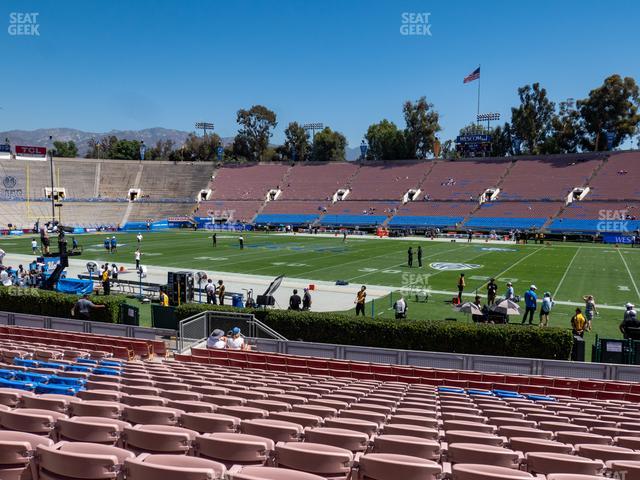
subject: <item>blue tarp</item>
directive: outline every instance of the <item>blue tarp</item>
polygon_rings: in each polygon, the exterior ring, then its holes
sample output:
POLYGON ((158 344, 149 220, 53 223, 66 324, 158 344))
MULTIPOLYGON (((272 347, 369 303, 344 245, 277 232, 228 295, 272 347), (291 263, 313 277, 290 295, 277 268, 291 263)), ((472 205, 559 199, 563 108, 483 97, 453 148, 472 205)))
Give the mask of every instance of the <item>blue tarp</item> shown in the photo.
POLYGON ((60 279, 57 284, 56 290, 63 293, 82 295, 83 294, 91 294, 93 290, 93 281, 89 280, 73 279, 60 279))

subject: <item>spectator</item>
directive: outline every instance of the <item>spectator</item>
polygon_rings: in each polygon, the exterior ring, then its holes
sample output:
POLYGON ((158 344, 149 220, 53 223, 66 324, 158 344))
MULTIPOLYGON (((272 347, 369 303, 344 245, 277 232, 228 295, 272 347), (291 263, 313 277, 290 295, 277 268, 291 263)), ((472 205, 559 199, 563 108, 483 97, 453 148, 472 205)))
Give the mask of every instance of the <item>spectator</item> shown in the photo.
POLYGON ((110 282, 108 264, 104 264, 103 270, 101 274, 101 278, 103 290, 103 294, 105 295, 109 295, 110 293, 110 282))
POLYGON ((139 231, 138 234, 137 233, 136 238, 138 245, 142 242, 143 237, 141 233, 139 231))
POLYGON ((139 247, 138 247, 135 252, 135 259, 136 269, 137 271, 140 267, 141 256, 142 254, 139 247))
POLYGON ((546 327, 548 323, 549 315, 551 310, 555 304, 551 296, 550 292, 545 292, 541 303, 540 318, 540 327, 546 327))
POLYGON ((465 277, 464 273, 461 273, 457 284, 458 290, 458 303, 461 303, 463 291, 466 284, 465 281, 465 277))
POLYGON ((505 295, 505 299, 513 301, 515 301, 515 296, 514 289, 512 283, 513 282, 507 282, 507 289, 505 295))
POLYGON ((238 238, 239 244, 239 248, 242 250, 244 247, 244 239, 242 235, 241 234, 238 238))
POLYGON ((418 246, 417 253, 418 265, 421 269, 422 265, 422 260, 423 252, 421 246, 418 246))
POLYGON ((163 287, 160 287, 160 293, 159 291, 160 301, 160 305, 164 307, 168 307, 169 305, 169 298, 165 291, 163 287))
POLYGON ((404 319, 406 318, 407 306, 405 299, 401 297, 394 303, 393 307, 395 312, 395 318, 398 319, 404 319))
POLYGON ((487 286, 487 297, 488 305, 493 305, 495 302, 496 297, 498 288, 494 278, 491 278, 487 286))
POLYGON ((576 308, 575 314, 571 319, 571 323, 574 336, 578 336, 583 337, 586 324, 586 320, 580 308, 576 308))
POLYGON ((309 288, 304 288, 304 291, 302 303, 302 309, 306 311, 310 310, 312 302, 312 299, 309 290, 309 288))
POLYGON ((625 305, 626 309, 623 320, 619 326, 619 328, 625 339, 630 338, 636 339, 640 339, 637 333, 633 334, 626 329, 631 328, 635 329, 640 328, 640 322, 637 317, 637 314, 634 308, 634 304, 628 303, 625 305))
POLYGON ((222 330, 218 329, 214 329, 210 335, 207 340, 207 348, 212 349, 225 349, 227 345, 227 338, 222 330))
POLYGON ((537 308, 537 302, 536 287, 535 285, 531 285, 529 290, 524 294, 525 304, 525 312, 522 320, 522 324, 526 324, 527 316, 529 316, 529 324, 532 324, 534 314, 537 308))
POLYGON ((485 322, 486 318, 485 313, 486 313, 486 309, 482 307, 481 297, 477 294, 474 299, 473 304, 477 306, 480 311, 481 309, 482 314, 473 314, 471 319, 475 322, 485 322))
POLYGON ((208 279, 207 284, 205 287, 205 291, 208 305, 209 304, 216 304, 216 288, 214 284, 213 283, 212 279, 208 279))
POLYGON ((298 290, 294 288, 293 293, 290 297, 289 302, 289 310, 292 310, 299 311, 302 301, 301 297, 298 294, 298 290))
POLYGON ((88 295, 84 294, 75 304, 71 311, 71 315, 77 318, 85 320, 90 320, 91 309, 101 309, 105 308, 105 305, 97 305, 90 301, 88 295))
POLYGON ((32 252, 33 254, 37 254, 38 248, 38 244, 35 238, 31 241, 32 252))
POLYGON ((357 316, 361 313, 364 317, 365 313, 366 291, 366 286, 363 285, 359 291, 357 293, 356 299, 354 302, 356 305, 356 316, 357 316))
POLYGON ((224 301, 226 288, 222 280, 218 280, 218 286, 216 290, 218 297, 218 301, 220 305, 224 305, 224 301))
POLYGON ((241 331, 239 327, 235 327, 228 333, 227 344, 227 349, 238 350, 245 350, 245 342, 244 338, 241 334, 241 331))
POLYGON ((586 330, 591 331, 592 326, 592 322, 594 315, 598 315, 598 313, 594 299, 593 295, 587 295, 583 297, 585 304, 585 317, 587 321, 587 325, 586 330))
POLYGON ((411 268, 413 264, 413 250, 411 246, 408 249, 407 253, 408 259, 408 267, 410 267, 411 268))

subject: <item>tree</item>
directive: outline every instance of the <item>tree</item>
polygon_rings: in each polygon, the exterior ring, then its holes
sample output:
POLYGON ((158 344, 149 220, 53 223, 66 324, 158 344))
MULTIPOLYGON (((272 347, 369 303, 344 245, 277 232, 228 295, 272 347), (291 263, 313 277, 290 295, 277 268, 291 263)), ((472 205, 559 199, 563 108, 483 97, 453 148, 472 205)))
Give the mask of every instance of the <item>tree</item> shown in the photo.
POLYGON ((582 145, 586 150, 599 151, 607 149, 606 132, 613 133, 612 149, 616 147, 636 134, 640 120, 638 113, 639 99, 639 89, 634 79, 630 77, 625 77, 615 74, 605 79, 603 85, 591 91, 586 99, 577 101, 577 109, 579 110, 585 134, 582 140, 582 145))
POLYGON ((544 153, 550 154, 555 153, 573 153, 578 152, 584 132, 581 124, 580 113, 575 107, 575 101, 571 98, 559 103, 559 113, 553 116, 551 121, 552 131, 551 135, 543 147, 544 153))
POLYGON ((74 141, 71 140, 66 142, 62 141, 54 141, 53 144, 54 148, 53 155, 57 157, 66 157, 73 158, 78 156, 78 150, 76 145, 74 141))
POLYGON ((277 119, 275 113, 262 105, 254 105, 249 110, 241 109, 237 113, 237 122, 241 127, 234 142, 234 151, 249 160, 256 161, 260 161, 268 148, 269 140, 272 135, 271 130, 277 126, 277 119))
POLYGON ((218 134, 213 133, 209 133, 201 137, 193 133, 190 133, 181 148, 173 151, 170 155, 171 161, 207 161, 212 162, 217 160, 217 148, 222 145, 222 141, 218 134))
POLYGON ((421 97, 417 102, 406 101, 403 107, 404 118, 406 123, 405 134, 408 157, 415 158, 424 159, 432 152, 436 139, 436 133, 441 130, 439 123, 439 116, 438 112, 434 110, 433 104, 427 102, 425 97, 421 97))
POLYGON ((155 146, 147 149, 145 155, 145 160, 160 160, 167 161, 171 159, 171 154, 173 153, 175 144, 173 140, 169 139, 164 140, 158 140, 155 146))
POLYGON ((311 151, 311 158, 315 161, 327 162, 328 161, 345 161, 345 150, 347 143, 345 136, 336 131, 332 131, 329 127, 326 127, 315 135, 311 151))
POLYGON ((284 131, 285 135, 285 140, 284 144, 276 149, 277 154, 279 154, 279 158, 275 158, 281 160, 288 159, 300 161, 305 161, 309 159, 310 149, 309 138, 309 134, 301 125, 296 122, 291 122, 284 131))
POLYGON ((526 153, 533 154, 537 154, 542 153, 545 144, 552 130, 552 121, 555 111, 555 104, 548 99, 546 89, 540 87, 539 83, 535 83, 531 86, 527 85, 518 89, 518 94, 520 101, 520 107, 510 109, 512 113, 511 125, 513 134, 521 140, 525 148, 526 153))
POLYGON ((368 145, 367 158, 378 160, 390 160, 403 159, 407 158, 407 144, 404 133, 392 122, 385 119, 378 123, 370 125, 365 136, 368 145))

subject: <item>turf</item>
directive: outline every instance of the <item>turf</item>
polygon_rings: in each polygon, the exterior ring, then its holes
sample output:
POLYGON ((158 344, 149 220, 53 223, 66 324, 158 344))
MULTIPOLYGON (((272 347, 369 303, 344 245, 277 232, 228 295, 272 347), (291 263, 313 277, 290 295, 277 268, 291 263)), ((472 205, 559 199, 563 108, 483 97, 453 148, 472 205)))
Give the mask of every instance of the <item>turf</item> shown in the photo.
MULTIPOLYGON (((620 307, 627 302, 640 303, 640 295, 635 277, 640 268, 640 249, 591 244, 554 243, 543 245, 486 244, 482 243, 415 241, 350 237, 344 243, 341 237, 284 236, 272 234, 245 234, 245 249, 240 251, 236 234, 219 233, 217 248, 212 248, 210 232, 171 231, 154 233, 144 232, 143 248, 145 264, 151 265, 275 276, 281 274, 290 277, 328 281, 345 280, 351 283, 388 286, 391 290, 402 291, 409 299, 409 318, 455 318, 459 321, 468 321, 464 315, 454 313, 447 301, 453 296, 460 270, 436 270, 436 263, 467 263, 472 267, 464 271, 468 282, 465 292, 486 294, 486 282, 489 277, 497 278, 500 296, 504 293, 506 281, 513 281, 517 295, 522 295, 531 283, 537 284, 538 292, 550 291, 556 300, 581 303, 584 295, 593 294, 601 311, 587 340, 596 336, 619 337, 618 326, 623 312, 606 306, 620 307), (407 266, 407 248, 423 246, 423 268, 418 268, 415 256, 413 269, 407 266), (413 302, 415 291, 425 287, 435 292, 426 304, 413 302)), ((76 236, 84 251, 82 259, 134 263, 135 234, 120 233, 118 252, 112 255, 105 252, 102 246, 104 236, 99 234, 76 236)), ((30 239, 11 237, 0 241, 0 247, 8 252, 31 254, 30 239)), ((550 325, 567 327, 575 305, 557 305, 551 315, 550 325)), ((370 313, 383 318, 392 317, 389 297, 377 301, 370 313)))

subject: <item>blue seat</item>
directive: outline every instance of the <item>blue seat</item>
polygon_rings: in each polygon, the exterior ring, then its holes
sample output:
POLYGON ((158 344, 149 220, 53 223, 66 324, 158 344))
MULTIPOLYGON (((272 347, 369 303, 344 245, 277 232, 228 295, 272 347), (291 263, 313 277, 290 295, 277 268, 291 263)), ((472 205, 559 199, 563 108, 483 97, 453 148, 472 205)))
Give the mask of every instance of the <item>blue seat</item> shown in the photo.
POLYGON ((462 388, 452 387, 439 386, 438 389, 438 391, 442 392, 455 393, 463 393, 466 391, 462 388))
POLYGON ((106 367, 121 367, 123 363, 119 362, 110 360, 100 360, 99 363, 101 366, 106 367))
POLYGON ((318 218, 319 214, 263 214, 258 214, 253 223, 260 224, 292 225, 297 225, 313 223, 318 218))
POLYGON ((16 389, 29 391, 33 391, 35 387, 35 383, 31 382, 20 381, 14 380, 8 380, 0 377, 0 388, 12 388, 16 389))
POLYGON ((39 368, 62 369, 61 370, 65 368, 67 366, 64 364, 62 364, 54 362, 39 362, 39 368))
POLYGON ((120 375, 120 373, 118 370, 106 368, 95 368, 93 371, 94 374, 103 375, 120 375))
POLYGON ((78 358, 76 361, 76 363, 86 364, 97 365, 98 363, 96 360, 83 358, 78 358))
POLYGON ((536 401, 556 401, 556 398, 549 396, 543 395, 527 394, 524 396, 528 399, 536 401))
POLYGON ((390 220, 388 224, 391 227, 447 227, 454 226, 461 222, 465 218, 461 216, 400 216, 396 215, 390 220))
POLYGON ((470 395, 483 396, 494 396, 494 394, 490 391, 485 390, 467 389, 467 393, 470 395))
POLYGON ((9 379, 14 379, 16 371, 14 370, 0 369, 0 378, 9 379))
POLYGON ((35 383, 48 383, 50 376, 42 374, 27 372, 17 371, 14 378, 17 380, 35 383))
POLYGON ((79 365, 69 365, 65 367, 65 371, 78 372, 91 373, 94 369, 91 367, 79 365))
POLYGON ((70 377, 60 377, 54 375, 49 378, 48 384, 55 384, 72 386, 77 387, 83 386, 87 382, 83 379, 70 377))
POLYGON ((35 386, 35 393, 40 394, 57 394, 73 396, 81 389, 66 385, 47 384, 37 383, 35 386))
POLYGON ((499 397, 504 398, 524 398, 526 397, 517 393, 517 392, 505 390, 493 390, 494 394, 499 397))
POLYGON ((320 224, 324 225, 345 226, 365 226, 380 225, 388 218, 383 215, 347 215, 327 214, 320 220, 320 224))
POLYGON ((15 357, 13 360, 14 365, 27 367, 30 368, 39 368, 40 362, 34 360, 26 359, 15 357))
POLYGON ((541 228, 546 221, 546 218, 526 218, 492 217, 474 217, 465 222, 466 227, 482 228, 509 229, 518 229, 541 228))

